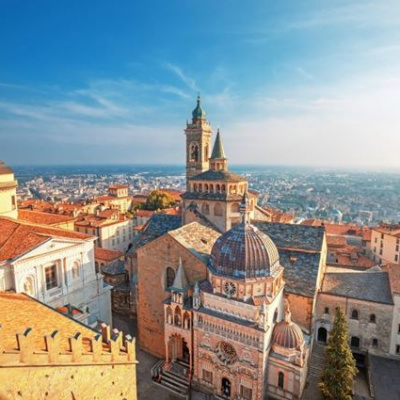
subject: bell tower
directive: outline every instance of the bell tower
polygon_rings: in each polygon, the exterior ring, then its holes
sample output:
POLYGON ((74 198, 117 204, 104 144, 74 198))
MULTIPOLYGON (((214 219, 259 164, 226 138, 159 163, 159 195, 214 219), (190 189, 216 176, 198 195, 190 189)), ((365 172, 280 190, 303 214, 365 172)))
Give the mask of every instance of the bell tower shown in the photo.
POLYGON ((192 111, 192 123, 187 122, 185 131, 186 139, 186 177, 189 178, 208 170, 209 168, 210 144, 212 132, 210 124, 205 117, 206 115, 201 106, 201 99, 198 95, 196 108, 192 111))

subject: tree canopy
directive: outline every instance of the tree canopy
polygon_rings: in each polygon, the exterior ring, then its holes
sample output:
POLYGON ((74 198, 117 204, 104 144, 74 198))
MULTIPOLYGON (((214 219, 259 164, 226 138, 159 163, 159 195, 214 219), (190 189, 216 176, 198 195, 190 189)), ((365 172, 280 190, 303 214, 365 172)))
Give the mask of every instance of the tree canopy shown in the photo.
POLYGON ((154 211, 171 207, 175 205, 176 203, 173 197, 167 193, 158 191, 159 190, 153 190, 147 198, 146 203, 144 203, 143 208, 147 210, 154 211))

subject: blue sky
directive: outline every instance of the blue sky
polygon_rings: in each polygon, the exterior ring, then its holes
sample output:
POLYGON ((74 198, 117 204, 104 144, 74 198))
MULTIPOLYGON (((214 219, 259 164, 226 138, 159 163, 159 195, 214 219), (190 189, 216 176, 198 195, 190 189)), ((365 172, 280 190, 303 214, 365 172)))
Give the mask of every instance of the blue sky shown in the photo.
POLYGON ((10 164, 159 163, 184 164, 184 142, 183 129, 200 91, 206 113, 214 128, 220 127, 226 150, 232 164, 312 165, 371 168, 400 168, 400 4, 399 0, 363 1, 286 1, 145 0, 90 1, 80 0, 0 0, 0 157, 10 164))

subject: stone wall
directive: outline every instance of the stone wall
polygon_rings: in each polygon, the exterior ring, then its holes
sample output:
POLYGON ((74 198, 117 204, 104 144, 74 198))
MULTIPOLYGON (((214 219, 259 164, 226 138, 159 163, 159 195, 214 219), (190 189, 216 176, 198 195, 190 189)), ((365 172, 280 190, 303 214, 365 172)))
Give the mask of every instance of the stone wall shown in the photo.
POLYGON ((32 366, 28 365, 4 367, 0 368, 0 400, 13 400, 17 399, 34 400, 44 399, 55 400, 71 400, 110 399, 133 400, 137 399, 136 374, 136 364, 106 364, 76 365, 56 365, 32 366))
POLYGON ((337 306, 341 307, 347 317, 349 333, 350 337, 358 337, 360 340, 360 345, 358 350, 372 352, 370 353, 385 355, 389 353, 392 326, 393 306, 385 304, 370 302, 320 293, 317 300, 316 315, 316 337, 318 337, 318 331, 320 327, 327 329, 328 335, 333 323, 335 310, 337 306), (357 310, 358 314, 358 319, 351 318, 353 310, 357 310), (375 315, 376 322, 370 322, 371 314, 375 315), (377 345, 373 345, 373 338, 378 340, 377 345))
POLYGON ((170 297, 170 292, 166 289, 165 284, 166 280, 165 276, 167 267, 172 267, 176 272, 179 262, 179 257, 181 257, 183 266, 190 284, 194 285, 195 282, 206 278, 206 266, 186 249, 167 234, 156 240, 137 250, 138 270, 138 322, 139 344, 142 349, 156 356, 164 358, 165 356, 164 319, 164 308, 163 301, 170 297))

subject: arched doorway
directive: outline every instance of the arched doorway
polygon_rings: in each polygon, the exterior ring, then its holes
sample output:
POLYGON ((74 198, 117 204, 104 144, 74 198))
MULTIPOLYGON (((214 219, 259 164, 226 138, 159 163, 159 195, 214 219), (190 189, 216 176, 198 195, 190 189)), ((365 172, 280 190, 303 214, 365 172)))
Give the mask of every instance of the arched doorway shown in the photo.
POLYGON ((221 385, 221 393, 224 398, 229 399, 231 398, 231 382, 226 378, 222 378, 221 385))
POLYGON ((190 359, 190 353, 189 349, 185 340, 182 340, 182 358, 184 362, 189 363, 190 359))
POLYGON ((317 338, 319 342, 327 343, 327 332, 326 328, 322 327, 321 326, 318 330, 318 333, 317 338))

